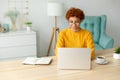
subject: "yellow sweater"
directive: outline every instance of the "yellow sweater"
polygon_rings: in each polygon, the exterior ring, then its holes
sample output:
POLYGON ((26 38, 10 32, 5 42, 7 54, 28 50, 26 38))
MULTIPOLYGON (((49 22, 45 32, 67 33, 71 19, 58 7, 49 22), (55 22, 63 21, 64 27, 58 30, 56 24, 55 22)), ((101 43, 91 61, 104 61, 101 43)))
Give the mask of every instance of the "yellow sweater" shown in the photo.
POLYGON ((80 29, 80 31, 76 32, 73 31, 69 28, 63 30, 59 33, 58 38, 58 40, 56 45, 56 49, 55 52, 57 57, 58 52, 58 48, 64 47, 73 48, 91 48, 92 53, 91 54, 91 59, 94 59, 95 55, 94 41, 93 40, 92 35, 88 30, 80 29))

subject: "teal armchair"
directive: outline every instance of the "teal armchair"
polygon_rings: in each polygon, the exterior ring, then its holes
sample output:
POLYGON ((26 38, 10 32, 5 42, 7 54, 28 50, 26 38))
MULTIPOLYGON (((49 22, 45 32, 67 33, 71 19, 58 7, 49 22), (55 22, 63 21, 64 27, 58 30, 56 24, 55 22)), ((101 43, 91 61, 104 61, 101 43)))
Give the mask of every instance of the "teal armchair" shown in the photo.
POLYGON ((95 49, 97 50, 101 50, 105 49, 112 48, 114 43, 114 39, 110 37, 106 34, 106 15, 102 15, 100 16, 86 16, 84 20, 83 21, 80 26, 82 27, 80 28, 86 29, 90 31, 92 33, 95 45, 95 49))

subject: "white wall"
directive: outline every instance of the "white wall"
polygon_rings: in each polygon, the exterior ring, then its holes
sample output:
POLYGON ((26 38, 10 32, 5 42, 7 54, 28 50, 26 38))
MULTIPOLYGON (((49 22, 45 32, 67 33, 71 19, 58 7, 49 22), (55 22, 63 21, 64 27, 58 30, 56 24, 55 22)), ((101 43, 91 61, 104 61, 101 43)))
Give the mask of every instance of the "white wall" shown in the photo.
POLYGON ((1 18, 8 9, 8 0, 0 0, 0 16, 1 18))
MULTIPOLYGON (((119 37, 120 31, 120 22, 119 24, 120 18, 119 14, 120 12, 120 8, 119 10, 120 4, 120 0, 55 0, 53 1, 58 1, 63 2, 65 6, 65 10, 66 10, 71 7, 77 7, 83 9, 86 15, 99 15, 106 14, 107 16, 107 32, 109 35, 110 36, 114 38, 115 42, 114 46, 116 46, 120 45, 120 35, 119 37)), ((33 22, 33 28, 36 32, 37 30, 37 40, 38 52, 38 56, 42 56, 46 55, 48 46, 49 43, 52 30, 53 25, 54 27, 53 17, 47 16, 47 2, 52 0, 30 0, 30 18, 33 22)), ((65 19, 63 15, 62 17, 58 17, 58 27, 60 27, 62 29, 67 27, 68 25, 67 21, 65 19)), ((7 10, 7 6, 6 1, 8 0, 0 0, 0 15, 1 15, 7 10)), ((52 55, 53 53, 53 48, 51 53, 52 55)))

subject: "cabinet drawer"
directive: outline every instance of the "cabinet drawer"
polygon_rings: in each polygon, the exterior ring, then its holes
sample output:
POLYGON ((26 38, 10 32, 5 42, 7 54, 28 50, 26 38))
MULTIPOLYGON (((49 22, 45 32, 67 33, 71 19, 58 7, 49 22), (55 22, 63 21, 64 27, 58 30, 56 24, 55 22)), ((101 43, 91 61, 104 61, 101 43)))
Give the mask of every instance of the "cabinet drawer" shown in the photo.
POLYGON ((0 47, 7 47, 18 46, 27 45, 31 45, 36 44, 36 35, 32 34, 31 35, 27 34, 27 36, 25 33, 24 35, 20 35, 6 36, 1 36, 0 39, 0 47))
POLYGON ((12 58, 25 57, 32 56, 36 56, 36 45, 32 45, 30 46, 23 46, 15 47, 1 48, 0 51, 0 60, 3 59, 8 59, 12 58))

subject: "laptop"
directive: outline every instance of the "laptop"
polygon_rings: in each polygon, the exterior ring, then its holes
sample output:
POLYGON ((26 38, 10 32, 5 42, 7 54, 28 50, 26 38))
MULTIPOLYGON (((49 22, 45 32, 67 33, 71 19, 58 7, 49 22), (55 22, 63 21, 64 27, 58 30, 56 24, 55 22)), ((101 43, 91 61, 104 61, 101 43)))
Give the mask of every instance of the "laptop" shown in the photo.
POLYGON ((91 69, 91 49, 89 48, 58 48, 58 63, 57 67, 60 69, 89 69, 87 70, 91 69))

